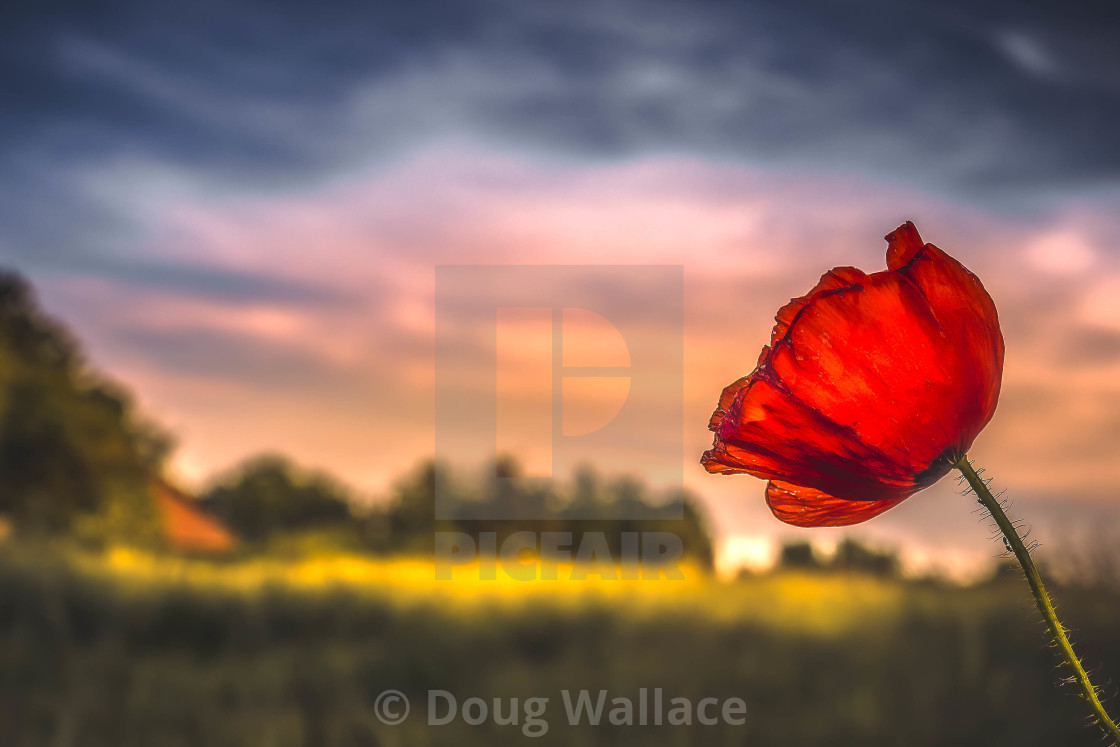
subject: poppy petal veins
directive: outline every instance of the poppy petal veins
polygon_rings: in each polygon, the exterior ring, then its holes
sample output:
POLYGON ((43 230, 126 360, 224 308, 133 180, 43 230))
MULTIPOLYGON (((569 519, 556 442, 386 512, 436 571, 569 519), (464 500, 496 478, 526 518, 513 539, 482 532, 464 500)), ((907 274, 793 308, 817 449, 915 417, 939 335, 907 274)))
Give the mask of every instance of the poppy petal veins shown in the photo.
POLYGON ((766 502, 776 517, 786 523, 801 527, 827 527, 847 526, 860 523, 874 517, 896 505, 899 501, 884 500, 880 501, 853 501, 836 498, 809 488, 771 481, 766 488, 766 502))
POLYGON ((843 267, 828 271, 808 294, 792 300, 778 312, 770 346, 764 347, 754 371, 725 388, 708 426, 717 435, 700 462, 710 473, 746 473, 772 481, 766 497, 777 518, 802 526, 842 526, 871 518, 944 476, 952 460, 964 453, 994 413, 999 391, 1004 350, 995 307, 979 280, 958 262, 932 244, 923 244, 913 223, 908 222, 886 236, 888 270, 868 275, 854 268, 843 267))

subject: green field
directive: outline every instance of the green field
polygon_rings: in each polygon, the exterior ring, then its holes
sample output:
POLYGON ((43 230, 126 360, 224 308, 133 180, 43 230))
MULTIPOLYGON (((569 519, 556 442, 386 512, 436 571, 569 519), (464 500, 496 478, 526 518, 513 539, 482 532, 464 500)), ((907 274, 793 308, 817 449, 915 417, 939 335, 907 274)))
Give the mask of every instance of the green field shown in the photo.
MULTIPOLYGON (((464 578, 437 583, 424 561, 329 557, 292 564, 260 560, 214 564, 118 551, 99 554, 10 542, 0 548, 0 729, 5 747, 312 746, 553 744, 558 745, 1101 745, 1074 690, 1063 685, 1024 586, 1012 579, 966 588, 842 574, 774 573, 723 584, 694 570, 684 582, 485 582, 464 578), (568 725, 560 691, 601 690, 637 701, 642 687, 670 698, 740 697, 748 706, 744 726, 616 726, 568 725), (464 700, 548 697, 546 734, 530 738, 516 725, 425 724, 426 691, 445 690, 464 700), (375 718, 374 701, 386 689, 398 689, 412 700, 412 714, 402 725, 384 726, 375 718)), ((1101 683, 1120 681, 1120 597, 1096 591, 1060 589, 1057 595, 1080 650, 1101 683)))

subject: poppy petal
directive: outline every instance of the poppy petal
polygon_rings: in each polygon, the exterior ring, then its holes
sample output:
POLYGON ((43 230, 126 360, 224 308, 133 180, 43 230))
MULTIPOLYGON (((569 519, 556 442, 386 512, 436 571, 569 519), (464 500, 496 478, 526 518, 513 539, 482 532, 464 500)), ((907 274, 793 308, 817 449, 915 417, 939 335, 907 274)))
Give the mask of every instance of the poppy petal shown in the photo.
MULTIPOLYGON (((889 463, 885 482, 907 474, 909 492, 933 483, 948 471, 950 462, 964 453, 995 411, 1003 359, 1003 345, 992 301, 976 278, 957 262, 932 245, 923 246, 904 269, 868 275, 860 285, 816 296, 799 314, 783 341, 775 346, 768 359, 774 377, 809 408, 850 431, 863 446, 878 451, 889 463)), ((795 472, 785 472, 802 483, 842 498, 897 498, 888 491, 867 492, 835 480, 820 480, 795 472)), ((838 442, 836 468, 850 471, 850 447, 838 442)))
POLYGON ((711 431, 718 431, 738 392, 749 385, 753 378, 753 374, 739 379, 726 387, 722 392, 717 406, 710 419, 708 427, 711 431))
POLYGON ((928 243, 900 273, 908 278, 920 289, 941 330, 940 363, 947 376, 957 384, 952 407, 943 411, 943 436, 954 435, 957 449, 962 455, 994 414, 1000 390, 1004 357, 1004 343, 995 306, 979 279, 954 259, 935 246, 928 243))
POLYGON ((748 471, 760 477, 797 482, 848 500, 899 499, 915 491, 915 475, 925 472, 948 444, 925 440, 921 425, 935 415, 930 398, 931 386, 949 384, 936 378, 938 326, 918 288, 892 271, 865 277, 861 284, 818 293, 801 309, 784 338, 778 342, 746 386, 740 387, 729 411, 734 417, 721 417, 715 446, 704 458, 708 471, 721 471, 708 461, 725 461, 732 471, 748 471))
POLYGON ((719 399, 717 406, 710 419, 708 426, 710 431, 718 431, 725 416, 732 406, 739 391, 749 386, 758 372, 768 359, 771 350, 768 346, 764 346, 760 354, 754 371, 749 375, 741 378, 724 388, 719 399))
POLYGON ((813 298, 821 292, 835 290, 856 285, 865 278, 866 274, 857 268, 849 267, 836 267, 823 275, 813 289, 803 296, 793 299, 779 310, 775 318, 776 323, 773 329, 771 339, 771 345, 776 344, 787 332, 799 312, 808 305, 813 298))
POLYGON ((813 489, 770 480, 766 490, 766 501, 775 517, 788 524, 800 527, 837 527, 854 525, 869 520, 898 504, 902 500, 860 501, 840 499, 813 489))
POLYGON ((829 486, 827 491, 857 499, 900 498, 913 492, 911 474, 893 463, 879 450, 860 440, 857 433, 838 424, 790 393, 765 365, 747 379, 719 420, 713 447, 703 455, 701 462, 709 472, 722 474, 747 473, 766 479, 787 479, 792 476, 815 487, 829 486))
POLYGON ((888 270, 896 270, 908 264, 917 252, 923 248, 924 244, 915 226, 911 221, 908 221, 884 237, 888 241, 887 260, 888 270))
MULTIPOLYGON (((881 451, 892 465, 887 475, 912 475, 927 468, 951 441, 929 432, 926 425, 940 414, 931 404, 953 402, 955 385, 941 367, 940 329, 920 290, 894 272, 870 275, 862 286, 817 297, 800 315, 782 343, 774 348, 770 361, 775 376, 810 408, 851 432, 858 442, 881 451)), ((809 483, 827 492, 836 492, 836 485, 809 483)))
POLYGON ((939 480, 968 448, 995 412, 1002 374, 1004 345, 994 304, 978 279, 957 261, 923 239, 909 221, 888 235, 887 270, 868 275, 845 266, 826 273, 807 295, 792 300, 777 313, 770 346, 764 347, 755 370, 725 389, 708 426, 716 433, 712 448, 703 455, 701 462, 710 473, 747 473, 773 482, 767 498, 779 518, 800 525, 841 525, 864 520, 939 480))

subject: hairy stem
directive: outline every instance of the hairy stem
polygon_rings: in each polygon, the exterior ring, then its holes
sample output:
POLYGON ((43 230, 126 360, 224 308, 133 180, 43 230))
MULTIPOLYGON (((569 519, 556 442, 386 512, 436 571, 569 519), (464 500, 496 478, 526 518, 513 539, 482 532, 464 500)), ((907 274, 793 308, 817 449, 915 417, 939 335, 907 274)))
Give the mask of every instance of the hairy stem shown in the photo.
POLYGON ((1108 714, 1101 702, 1097 690, 1074 652, 1064 627, 1059 620, 1052 602, 1034 562, 1011 520, 1007 516, 1000 503, 991 493, 985 480, 980 477, 965 456, 953 464, 960 471, 978 497, 981 503, 991 514, 1009 546, 1014 553, 1026 577, 1038 607, 1057 645, 1066 664, 1073 670, 1076 681, 1095 716, 1098 724, 1112 739, 1120 743, 1120 728, 1108 714))

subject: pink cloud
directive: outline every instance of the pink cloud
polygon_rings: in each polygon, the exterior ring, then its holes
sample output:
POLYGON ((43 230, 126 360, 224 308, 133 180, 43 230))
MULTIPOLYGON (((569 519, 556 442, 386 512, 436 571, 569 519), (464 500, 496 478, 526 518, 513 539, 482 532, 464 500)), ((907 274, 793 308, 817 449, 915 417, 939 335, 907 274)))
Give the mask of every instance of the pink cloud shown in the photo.
MULTIPOLYGON (((275 194, 180 200, 157 205, 145 218, 151 229, 151 255, 158 259, 300 283, 354 302, 335 304, 225 300, 140 284, 72 277, 47 287, 47 298, 88 342, 96 361, 136 390, 144 407, 181 434, 178 469, 195 480, 260 449, 282 450, 372 491, 433 450, 433 271, 436 264, 681 264, 685 274, 685 436, 688 453, 698 455, 711 441, 704 427, 721 387, 752 368, 776 309, 833 265, 853 264, 871 272, 884 266, 882 235, 906 217, 916 220, 925 237, 955 255, 982 277, 1001 309, 1009 350, 1003 404, 975 454, 1017 491, 1082 497, 1120 494, 1120 467, 1114 457, 1120 424, 1120 356, 1099 355, 1075 370, 1069 364, 1071 333, 1090 325, 1120 327, 1120 314, 1109 293, 1120 273, 1103 242, 1119 222, 1107 205, 1077 205, 1046 221, 997 217, 927 195, 841 177, 668 157, 595 165, 533 161, 444 148, 329 183, 275 194), (156 341, 192 340, 204 346, 208 336, 277 358, 277 371, 197 366, 184 370, 156 341), (285 379, 283 365, 306 367, 306 379, 285 379), (1061 254, 1075 254, 1076 268, 1064 266, 1061 254)), ((685 481, 709 497, 712 510, 726 527, 768 521, 755 480, 708 477, 688 459, 685 481)))

